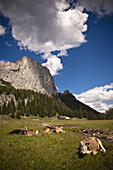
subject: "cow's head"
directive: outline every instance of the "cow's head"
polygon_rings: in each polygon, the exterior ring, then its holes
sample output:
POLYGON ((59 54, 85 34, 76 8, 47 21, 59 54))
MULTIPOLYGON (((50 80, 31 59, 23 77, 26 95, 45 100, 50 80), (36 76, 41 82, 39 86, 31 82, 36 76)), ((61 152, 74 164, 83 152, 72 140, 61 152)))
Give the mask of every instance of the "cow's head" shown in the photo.
POLYGON ((80 148, 80 153, 85 154, 88 152, 88 148, 86 144, 85 146, 85 143, 82 141, 80 141, 79 150, 80 148))
POLYGON ((26 135, 28 130, 28 128, 27 127, 23 127, 21 130, 24 135, 26 135))

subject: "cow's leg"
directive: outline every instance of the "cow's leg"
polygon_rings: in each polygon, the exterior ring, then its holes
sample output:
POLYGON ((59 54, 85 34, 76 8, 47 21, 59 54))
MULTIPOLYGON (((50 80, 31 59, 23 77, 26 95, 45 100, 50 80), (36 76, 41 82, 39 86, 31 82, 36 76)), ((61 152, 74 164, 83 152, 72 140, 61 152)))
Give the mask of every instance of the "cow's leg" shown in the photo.
POLYGON ((90 154, 92 152, 88 150, 87 149, 86 154, 90 154))
POLYGON ((102 144, 102 143, 98 138, 98 142, 102 152, 105 153, 106 153, 106 151, 102 144))
POLYGON ((97 151, 92 151, 93 155, 96 155, 97 153, 97 151))

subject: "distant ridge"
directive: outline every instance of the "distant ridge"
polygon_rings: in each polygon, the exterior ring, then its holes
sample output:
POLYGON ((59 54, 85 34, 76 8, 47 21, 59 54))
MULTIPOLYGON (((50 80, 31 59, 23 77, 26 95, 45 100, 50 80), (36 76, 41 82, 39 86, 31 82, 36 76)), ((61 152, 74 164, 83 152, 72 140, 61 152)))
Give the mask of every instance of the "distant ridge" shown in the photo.
POLYGON ((58 95, 61 101, 67 105, 70 109, 75 110, 75 109, 80 110, 81 109, 82 110, 86 110, 88 112, 92 112, 96 114, 101 114, 99 112, 90 107, 76 99, 74 95, 73 94, 68 91, 70 90, 65 90, 63 94, 62 93, 58 93, 58 95))
POLYGON ((29 90, 27 89, 33 90, 37 92, 39 92, 49 94, 51 95, 52 94, 56 95, 57 93, 57 91, 54 83, 54 79, 51 75, 49 71, 46 67, 44 67, 38 62, 30 57, 26 56, 23 57, 23 58, 15 62, 12 62, 0 63, 0 78, 1 78, 6 81, 11 83, 11 85, 17 89, 24 89, 29 90))

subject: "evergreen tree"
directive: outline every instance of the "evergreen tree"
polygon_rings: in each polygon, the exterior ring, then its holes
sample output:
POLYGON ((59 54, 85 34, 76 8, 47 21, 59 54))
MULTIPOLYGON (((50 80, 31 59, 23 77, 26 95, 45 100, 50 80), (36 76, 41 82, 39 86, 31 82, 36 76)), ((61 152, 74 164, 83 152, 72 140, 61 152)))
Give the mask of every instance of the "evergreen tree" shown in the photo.
POLYGON ((78 118, 81 119, 83 118, 83 115, 81 107, 78 114, 78 118))
POLYGON ((3 113, 1 114, 5 114, 3 115, 7 114, 7 110, 6 103, 4 103, 3 106, 3 113))
POLYGON ((10 114, 11 112, 11 102, 8 102, 8 110, 10 114))
POLYGON ((17 111, 16 116, 17 119, 21 119, 20 113, 21 112, 17 111))
POLYGON ((88 120, 94 120, 95 118, 93 112, 89 112, 88 116, 88 120))
POLYGON ((21 104, 25 110, 25 103, 24 99, 26 98, 22 97, 22 101, 21 104))
POLYGON ((17 110, 19 110, 20 112, 21 104, 20 99, 17 104, 17 110))
POLYGON ((83 117, 86 118, 88 117, 88 114, 86 110, 84 110, 83 113, 83 117))
POLYGON ((13 100, 13 97, 11 100, 11 112, 15 112, 15 104, 13 100))
POLYGON ((113 108, 110 108, 110 109, 106 111, 106 117, 109 121, 109 119, 113 119, 113 108))
POLYGON ((13 113, 11 114, 10 115, 11 118, 15 118, 15 114, 13 113))
POLYGON ((20 109, 20 115, 24 116, 25 110, 23 106, 21 106, 20 109))

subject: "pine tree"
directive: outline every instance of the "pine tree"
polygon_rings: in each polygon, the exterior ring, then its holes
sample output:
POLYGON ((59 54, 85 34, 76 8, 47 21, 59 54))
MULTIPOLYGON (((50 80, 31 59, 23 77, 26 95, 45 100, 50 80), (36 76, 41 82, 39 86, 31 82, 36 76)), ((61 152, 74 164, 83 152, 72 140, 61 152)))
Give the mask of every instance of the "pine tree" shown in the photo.
POLYGON ((21 104, 20 99, 17 104, 17 110, 19 110, 20 112, 21 104))
POLYGON ((83 112, 83 117, 86 118, 88 117, 88 113, 85 109, 83 112))
POLYGON ((9 114, 11 111, 11 102, 9 100, 8 104, 7 108, 8 107, 9 114))
POLYGON ((3 113, 1 114, 5 114, 3 115, 7 114, 7 110, 6 103, 4 103, 3 106, 3 113))
POLYGON ((20 109, 20 113, 23 117, 24 116, 25 110, 23 106, 21 106, 20 109))
POLYGON ((21 112, 17 111, 16 116, 17 119, 21 119, 20 113, 21 112))
POLYGON ((82 109, 80 108, 78 116, 79 119, 82 119, 83 117, 82 109))
POLYGON ((0 114, 2 114, 1 109, 2 111, 2 106, 0 106, 0 114))
POLYGON ((13 112, 10 116, 11 118, 15 118, 15 114, 13 112))
POLYGON ((12 98, 11 101, 11 111, 12 113, 15 112, 15 104, 12 98))

